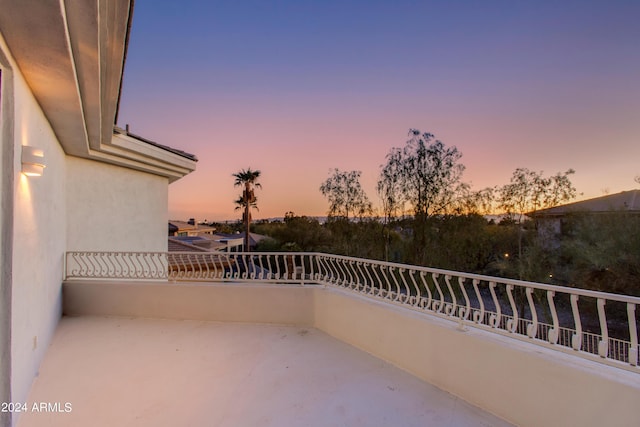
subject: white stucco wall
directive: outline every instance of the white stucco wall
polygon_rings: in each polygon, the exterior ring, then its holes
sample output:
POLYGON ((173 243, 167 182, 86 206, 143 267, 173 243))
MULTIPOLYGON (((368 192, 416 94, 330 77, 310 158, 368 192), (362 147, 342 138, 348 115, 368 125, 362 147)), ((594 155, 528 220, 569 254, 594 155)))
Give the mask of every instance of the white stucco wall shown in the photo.
MULTIPOLYGON (((14 156, 13 186, 14 190, 13 230, 11 359, 12 367, 11 385, 13 402, 21 401, 26 398, 32 381, 36 374, 41 360, 51 339, 61 313, 61 282, 63 267, 63 257, 66 245, 65 192, 66 171, 64 154, 48 122, 19 71, 18 67, 12 63, 14 96, 13 115, 14 132, 13 136, 14 156), (21 154, 23 145, 31 145, 43 150, 47 166, 42 177, 27 177, 21 174, 21 154)), ((6 47, 2 50, 8 56, 6 47)))
MULTIPOLYGON (((12 73, 5 55, 0 48, 0 189, 0 402, 6 402, 11 401, 11 290, 12 283, 11 278, 13 228, 13 170, 13 132, 12 119, 13 113, 8 114, 13 105, 13 94, 12 73)), ((0 426, 8 425, 11 421, 11 414, 0 412, 0 426)))
POLYGON ((314 298, 315 327, 339 339, 389 362, 424 380, 508 421, 523 427, 552 426, 637 426, 640 418, 640 384, 637 373, 599 364, 556 351, 470 327, 466 330, 460 330, 455 322, 415 312, 406 308, 374 300, 348 291, 328 287, 316 291, 314 298))
POLYGON ((70 156, 67 160, 67 244, 68 251, 167 251, 168 203, 168 179, 162 177, 120 167, 70 156))

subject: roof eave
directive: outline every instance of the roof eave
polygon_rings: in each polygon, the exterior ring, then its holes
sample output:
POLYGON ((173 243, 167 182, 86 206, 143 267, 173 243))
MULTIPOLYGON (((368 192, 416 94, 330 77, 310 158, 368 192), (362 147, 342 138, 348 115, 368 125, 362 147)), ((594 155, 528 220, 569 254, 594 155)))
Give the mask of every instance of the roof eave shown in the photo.
POLYGON ((171 182, 195 170, 195 156, 188 160, 192 162, 185 168, 181 166, 183 157, 175 153, 168 162, 163 152, 158 158, 149 157, 149 149, 140 144, 123 149, 114 135, 114 126, 119 105, 122 79, 133 15, 133 0, 86 0, 82 2, 26 0, 0 0, 0 10, 12 12, 0 14, 0 29, 13 58, 29 86, 66 154, 105 162, 168 177, 171 182))

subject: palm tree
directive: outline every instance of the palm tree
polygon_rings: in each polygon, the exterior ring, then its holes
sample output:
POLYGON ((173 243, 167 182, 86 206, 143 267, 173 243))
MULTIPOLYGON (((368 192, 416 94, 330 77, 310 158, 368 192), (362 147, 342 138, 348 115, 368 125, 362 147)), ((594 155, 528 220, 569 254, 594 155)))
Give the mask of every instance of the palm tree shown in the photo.
POLYGON ((251 221, 250 210, 253 207, 257 209, 257 199, 255 196, 253 188, 261 188, 261 185, 257 181, 261 173, 258 169, 254 171, 249 168, 233 174, 235 178, 234 186, 243 186, 244 188, 242 196, 235 202, 239 207, 243 207, 245 211, 243 215, 243 221, 245 225, 245 250, 250 251, 250 225, 251 221))

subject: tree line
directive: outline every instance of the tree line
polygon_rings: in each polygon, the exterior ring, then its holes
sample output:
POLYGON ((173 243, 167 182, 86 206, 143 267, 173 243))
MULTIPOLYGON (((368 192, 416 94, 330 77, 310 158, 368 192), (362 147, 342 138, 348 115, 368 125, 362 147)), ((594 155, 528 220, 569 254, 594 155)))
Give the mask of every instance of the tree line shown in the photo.
POLYGON ((281 222, 258 222, 252 230, 270 237, 259 244, 258 250, 277 251, 315 251, 556 284, 638 295, 637 283, 640 276, 640 219, 621 212, 596 217, 577 213, 566 218, 562 233, 552 245, 537 231, 535 222, 527 218, 527 213, 565 203, 576 197, 576 190, 571 181, 574 169, 548 176, 525 168, 516 168, 507 184, 475 191, 463 180, 464 166, 461 162, 462 155, 455 146, 447 146, 432 134, 411 129, 405 146, 390 149, 381 167, 376 189, 382 209, 374 214, 371 201, 360 185, 361 172, 333 169, 319 188, 329 203, 327 222, 322 224, 317 219, 288 212, 281 222), (496 212, 503 213, 502 220, 487 220, 484 215, 496 212))

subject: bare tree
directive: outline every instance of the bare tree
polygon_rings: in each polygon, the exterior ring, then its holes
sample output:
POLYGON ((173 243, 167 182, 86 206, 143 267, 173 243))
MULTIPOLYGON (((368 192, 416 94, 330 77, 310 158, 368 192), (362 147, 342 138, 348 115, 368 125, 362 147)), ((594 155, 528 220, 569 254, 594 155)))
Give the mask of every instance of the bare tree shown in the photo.
POLYGON ((386 157, 387 163, 383 165, 378 187, 384 190, 384 194, 391 211, 396 208, 398 202, 405 201, 411 204, 416 218, 445 212, 450 208, 458 193, 469 186, 461 182, 461 177, 464 170, 464 165, 458 163, 462 155, 455 147, 448 147, 429 133, 423 133, 416 129, 412 129, 408 132, 410 138, 402 148, 393 148, 386 157))
POLYGON ((570 180, 570 176, 576 172, 571 168, 564 172, 548 177, 544 177, 542 172, 537 172, 524 168, 517 168, 514 172, 510 182, 499 189, 498 207, 505 212, 507 216, 518 223, 522 223, 526 214, 541 209, 553 207, 575 198, 576 190, 570 180))
POLYGON ((493 213, 495 193, 496 189, 489 187, 476 191, 471 191, 469 187, 465 187, 463 186, 457 197, 453 200, 451 208, 449 211, 459 215, 471 214, 486 215, 493 213))
POLYGON ((570 180, 570 175, 576 173, 572 168, 563 173, 558 173, 550 177, 544 177, 542 172, 537 172, 524 168, 517 168, 513 173, 510 183, 505 185, 498 190, 499 194, 498 205, 518 227, 518 260, 519 278, 523 279, 523 228, 522 224, 526 214, 541 209, 553 207, 573 199, 576 194, 576 190, 570 180))
POLYGON ((462 193, 469 191, 469 186, 461 181, 462 174, 465 168, 459 161, 462 155, 455 147, 448 147, 429 133, 424 133, 412 128, 409 132, 409 139, 403 148, 393 147, 386 157, 386 164, 382 166, 378 186, 378 192, 383 199, 383 208, 388 219, 405 203, 411 204, 414 214, 414 239, 416 260, 421 263, 424 254, 426 222, 431 215, 450 213, 454 211, 462 193))
POLYGON ((331 172, 331 176, 320 186, 320 190, 329 202, 329 217, 342 217, 349 220, 350 215, 356 215, 361 217, 372 212, 372 205, 361 186, 359 180, 361 175, 361 171, 342 171, 336 168, 331 172))
POLYGON ((398 211, 404 208, 405 196, 403 189, 403 170, 401 158, 402 152, 397 149, 393 149, 387 156, 387 163, 381 166, 381 170, 376 189, 382 203, 382 209, 387 223, 398 216, 398 211))

